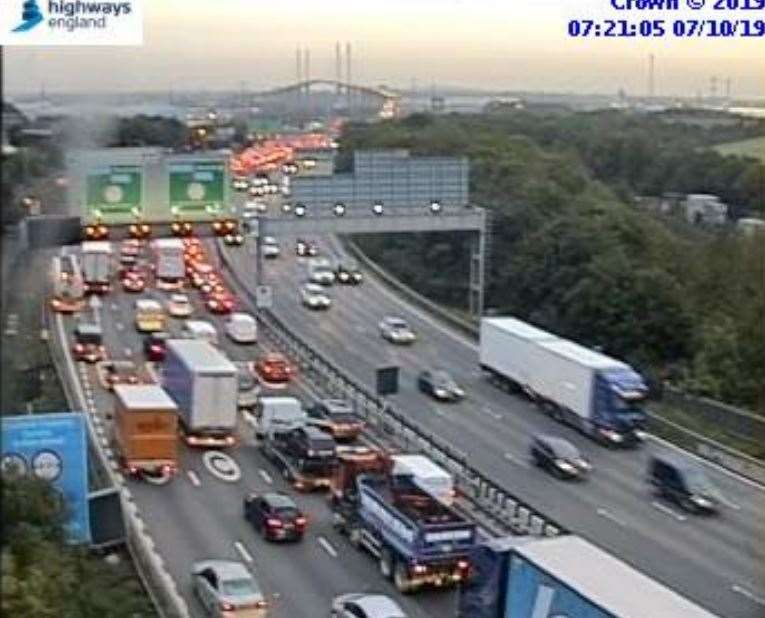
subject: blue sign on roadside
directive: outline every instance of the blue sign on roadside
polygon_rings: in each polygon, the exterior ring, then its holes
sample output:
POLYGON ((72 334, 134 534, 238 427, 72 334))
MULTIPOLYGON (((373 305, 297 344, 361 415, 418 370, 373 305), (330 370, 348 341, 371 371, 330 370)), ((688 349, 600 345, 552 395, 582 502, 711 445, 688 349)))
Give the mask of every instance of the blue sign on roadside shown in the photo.
POLYGON ((4 475, 30 475, 50 481, 63 495, 71 512, 71 518, 66 528, 71 541, 90 543, 90 531, 88 509, 88 480, 86 423, 82 413, 59 413, 55 414, 16 416, 3 416, 1 422, 2 431, 0 471, 4 475))

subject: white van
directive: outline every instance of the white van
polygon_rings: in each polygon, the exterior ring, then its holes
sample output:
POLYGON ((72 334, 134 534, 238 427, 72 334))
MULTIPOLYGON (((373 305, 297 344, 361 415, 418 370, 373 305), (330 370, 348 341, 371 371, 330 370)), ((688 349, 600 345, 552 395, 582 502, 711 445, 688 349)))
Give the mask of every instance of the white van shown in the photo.
POLYGON ((256 343, 257 339, 257 323, 254 317, 247 313, 236 312, 230 315, 225 321, 225 329, 227 334, 234 342, 242 344, 249 344, 256 343))
POLYGON ((214 325, 207 321, 201 320, 187 320, 184 324, 181 332, 183 338, 206 341, 211 344, 217 346, 219 343, 218 333, 214 325))
POLYGON ((297 399, 293 397, 262 397, 258 405, 258 424, 256 430, 257 437, 261 438, 265 436, 268 432, 273 430, 286 429, 295 425, 305 424, 307 419, 307 415, 302 406, 301 402, 297 399))
POLYGON ((444 504, 452 505, 455 497, 455 491, 453 478, 451 474, 436 464, 427 457, 420 455, 392 455, 393 464, 392 473, 394 477, 408 477, 415 486, 429 494, 444 504))

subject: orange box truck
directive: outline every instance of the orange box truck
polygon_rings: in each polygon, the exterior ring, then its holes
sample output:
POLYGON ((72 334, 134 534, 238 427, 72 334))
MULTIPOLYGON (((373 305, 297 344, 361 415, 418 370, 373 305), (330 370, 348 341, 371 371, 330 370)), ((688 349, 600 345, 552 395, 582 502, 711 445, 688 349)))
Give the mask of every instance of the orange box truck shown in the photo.
POLYGON ((124 472, 128 475, 160 484, 169 481, 178 470, 178 407, 161 386, 154 384, 142 384, 140 385, 115 385, 114 390, 115 397, 114 437, 124 472))

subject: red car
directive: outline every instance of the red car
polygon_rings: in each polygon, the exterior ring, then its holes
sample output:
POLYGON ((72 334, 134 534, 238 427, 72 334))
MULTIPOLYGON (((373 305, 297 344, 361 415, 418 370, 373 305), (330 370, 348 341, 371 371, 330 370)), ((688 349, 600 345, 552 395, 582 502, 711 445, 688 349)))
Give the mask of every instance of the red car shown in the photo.
POLYGON ((218 314, 228 314, 232 312, 235 306, 234 297, 226 292, 221 293, 216 293, 209 296, 206 302, 206 307, 210 312, 218 314))
POLYGON ((165 360, 167 341, 170 337, 169 333, 162 331, 158 331, 148 335, 144 339, 143 346, 144 352, 148 360, 154 362, 161 362, 165 360))
POLYGON ((138 271, 126 271, 121 282, 123 289, 126 292, 138 293, 143 292, 146 286, 146 280, 138 271))
POLYGON ((278 353, 268 353, 258 359, 254 366, 255 372, 261 381, 270 385, 275 385, 282 386, 291 380, 294 370, 289 364, 284 356, 278 353))

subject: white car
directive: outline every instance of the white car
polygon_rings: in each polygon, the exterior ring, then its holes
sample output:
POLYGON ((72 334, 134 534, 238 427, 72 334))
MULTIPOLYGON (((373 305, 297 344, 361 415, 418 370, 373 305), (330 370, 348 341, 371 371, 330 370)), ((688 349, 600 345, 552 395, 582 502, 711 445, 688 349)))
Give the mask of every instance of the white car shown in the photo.
POLYGON ((396 344, 412 344, 416 339, 416 335, 406 321, 397 317, 388 316, 383 318, 378 325, 382 337, 396 344))
POLYGON ((332 618, 407 618, 406 615, 397 603, 385 595, 365 593, 350 593, 335 597, 332 603, 331 614, 332 618))
POLYGON ((331 299, 322 286, 314 283, 307 283, 301 289, 301 299, 303 304, 309 308, 314 309, 326 309, 330 307, 332 303, 331 299))
POLYGON ((242 208, 242 217, 245 219, 249 219, 254 218, 258 216, 267 212, 267 206, 264 202, 260 201, 247 201, 242 208))
POLYGON ((186 318, 192 315, 193 311, 193 307, 188 296, 184 294, 172 294, 167 304, 167 311, 170 316, 178 318, 186 318))
POLYGON ((226 333, 234 342, 242 344, 249 344, 256 343, 257 339, 257 323, 254 317, 247 313, 236 312, 227 317, 225 321, 225 327, 226 333))
POLYGON ((280 247, 277 241, 274 237, 270 236, 263 237, 261 250, 264 258, 274 258, 279 257, 280 253, 280 247))
POLYGON ((335 279, 335 274, 333 271, 331 263, 325 258, 318 258, 311 260, 308 266, 309 275, 308 277, 310 282, 325 285, 330 285, 334 283, 335 279))

